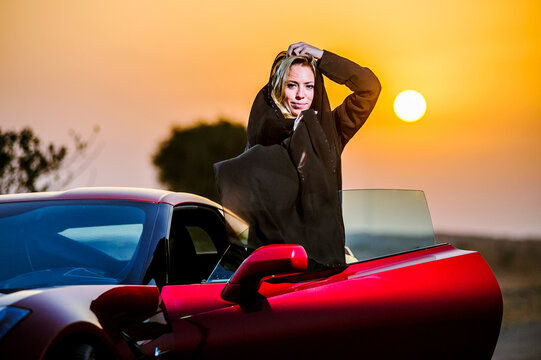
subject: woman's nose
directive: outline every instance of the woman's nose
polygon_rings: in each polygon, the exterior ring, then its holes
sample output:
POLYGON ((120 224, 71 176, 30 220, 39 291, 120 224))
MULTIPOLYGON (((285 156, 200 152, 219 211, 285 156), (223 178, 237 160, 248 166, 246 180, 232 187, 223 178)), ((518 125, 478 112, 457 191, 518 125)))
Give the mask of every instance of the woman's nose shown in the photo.
POLYGON ((299 88, 296 94, 296 98, 299 99, 305 98, 304 97, 304 90, 301 88, 299 88))

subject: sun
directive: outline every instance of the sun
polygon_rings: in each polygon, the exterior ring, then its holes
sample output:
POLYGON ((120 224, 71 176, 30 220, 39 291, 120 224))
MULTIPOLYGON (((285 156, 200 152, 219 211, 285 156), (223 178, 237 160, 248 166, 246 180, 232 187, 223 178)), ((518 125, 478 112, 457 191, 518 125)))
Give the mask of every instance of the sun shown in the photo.
POLYGON ((397 116, 401 119, 407 122, 413 122, 418 120, 425 114, 426 110, 426 102, 423 96, 419 92, 412 90, 407 90, 398 94, 394 102, 394 109, 397 116))

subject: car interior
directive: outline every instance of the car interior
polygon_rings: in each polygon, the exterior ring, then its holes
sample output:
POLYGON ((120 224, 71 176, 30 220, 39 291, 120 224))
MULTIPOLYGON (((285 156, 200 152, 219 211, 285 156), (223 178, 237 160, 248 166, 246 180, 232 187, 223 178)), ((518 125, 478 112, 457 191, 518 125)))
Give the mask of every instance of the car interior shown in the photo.
POLYGON ((223 217, 214 210, 201 206, 190 205, 174 208, 169 240, 169 264, 170 268, 168 284, 186 284, 201 283, 207 279, 228 247, 228 242, 223 217))

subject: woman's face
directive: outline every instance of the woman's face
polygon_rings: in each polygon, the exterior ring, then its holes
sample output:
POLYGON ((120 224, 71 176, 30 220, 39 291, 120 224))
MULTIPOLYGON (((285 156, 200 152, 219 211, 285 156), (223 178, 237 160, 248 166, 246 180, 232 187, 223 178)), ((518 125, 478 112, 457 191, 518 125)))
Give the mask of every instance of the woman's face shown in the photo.
POLYGON ((314 94, 314 74, 310 66, 299 64, 295 64, 291 66, 285 85, 285 93, 284 104, 294 116, 298 116, 301 112, 310 108, 314 94))

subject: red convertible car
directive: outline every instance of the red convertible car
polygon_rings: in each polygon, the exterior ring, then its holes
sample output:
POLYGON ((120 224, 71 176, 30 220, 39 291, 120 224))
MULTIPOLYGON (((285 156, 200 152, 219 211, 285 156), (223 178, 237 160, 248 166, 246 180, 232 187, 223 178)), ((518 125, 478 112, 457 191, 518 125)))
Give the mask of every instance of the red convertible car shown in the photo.
POLYGON ((346 233, 346 266, 307 272, 307 254, 301 245, 272 245, 250 250, 247 240, 248 229, 242 220, 215 203, 195 195, 157 190, 122 188, 85 188, 61 192, 0 195, 0 359, 216 359, 371 358, 490 359, 499 336, 502 314, 502 296, 496 279, 479 253, 436 243, 424 194, 419 191, 378 190, 343 191, 342 200, 346 233))

